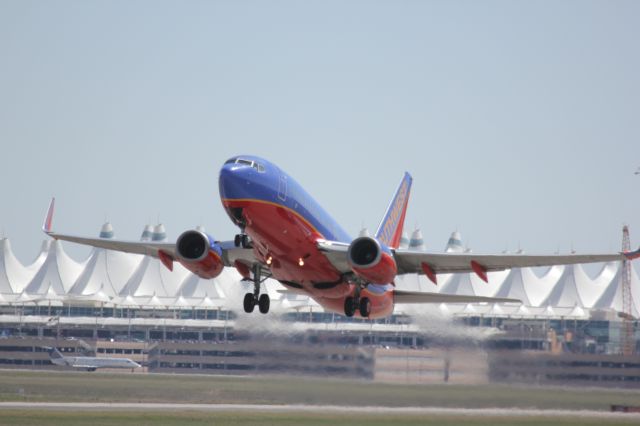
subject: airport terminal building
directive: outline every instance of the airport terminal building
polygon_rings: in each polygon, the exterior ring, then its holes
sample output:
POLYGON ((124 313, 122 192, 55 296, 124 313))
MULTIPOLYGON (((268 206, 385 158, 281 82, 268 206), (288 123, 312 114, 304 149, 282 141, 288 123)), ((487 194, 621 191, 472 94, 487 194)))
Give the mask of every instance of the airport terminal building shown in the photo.
MULTIPOLYGON (((253 373, 301 372, 309 374, 338 374, 386 380, 424 381, 448 379, 451 365, 474 367, 450 376, 474 383, 484 380, 551 381, 566 376, 567 365, 582 369, 575 379, 640 386, 640 361, 637 356, 620 356, 624 339, 631 339, 633 352, 638 354, 638 315, 640 311, 640 280, 634 264, 631 270, 632 318, 623 321, 619 313, 623 311, 620 262, 604 263, 595 273, 581 265, 515 269, 488 273, 488 283, 469 273, 438 276, 438 286, 422 275, 399 276, 395 286, 407 290, 520 299, 524 304, 477 304, 397 305, 393 317, 375 321, 354 319, 326 312, 310 298, 288 292, 278 281, 267 280, 263 287, 273 300, 269 315, 243 313, 242 298, 251 288, 234 269, 227 268, 213 280, 200 279, 176 263, 171 273, 158 259, 94 248, 85 260, 76 261, 65 253, 63 243, 51 240, 44 241, 37 259, 26 266, 13 255, 9 239, 0 239, 0 366, 50 368, 42 342, 51 341, 66 350, 83 350, 78 340, 89 342, 99 355, 133 357, 149 371, 189 372, 195 369, 206 372, 253 373), (284 362, 281 351, 288 353, 284 362)), ((167 237, 163 226, 145 227, 142 239, 161 241, 167 237)), ((415 249, 423 248, 419 230, 404 243, 415 249)), ((446 249, 450 251, 462 250, 460 235, 455 232, 446 249)), ((100 238, 113 238, 113 228, 107 222, 101 230, 100 238)))

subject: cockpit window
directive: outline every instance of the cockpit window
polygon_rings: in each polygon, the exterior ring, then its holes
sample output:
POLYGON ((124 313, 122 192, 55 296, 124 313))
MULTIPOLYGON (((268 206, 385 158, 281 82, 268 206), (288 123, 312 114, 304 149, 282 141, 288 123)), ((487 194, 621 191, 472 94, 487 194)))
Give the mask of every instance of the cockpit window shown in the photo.
POLYGON ((262 164, 255 161, 248 160, 239 158, 235 158, 229 160, 224 163, 227 164, 237 164, 250 166, 257 170, 258 172, 263 173, 267 170, 265 168, 262 164))

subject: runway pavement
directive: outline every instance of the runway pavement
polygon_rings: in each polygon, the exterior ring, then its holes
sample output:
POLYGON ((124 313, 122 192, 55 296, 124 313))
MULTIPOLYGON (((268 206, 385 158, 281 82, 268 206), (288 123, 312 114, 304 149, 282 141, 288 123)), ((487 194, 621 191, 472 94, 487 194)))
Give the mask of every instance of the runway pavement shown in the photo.
POLYGON ((522 417, 541 416, 555 418, 575 418, 632 419, 637 418, 640 423, 640 413, 626 413, 586 410, 551 410, 484 408, 480 409, 428 407, 355 407, 328 405, 268 405, 246 404, 186 404, 164 403, 91 403, 71 402, 67 403, 57 402, 0 402, 0 410, 20 410, 91 411, 192 411, 215 412, 259 412, 282 413, 345 413, 429 415, 482 417, 522 417))

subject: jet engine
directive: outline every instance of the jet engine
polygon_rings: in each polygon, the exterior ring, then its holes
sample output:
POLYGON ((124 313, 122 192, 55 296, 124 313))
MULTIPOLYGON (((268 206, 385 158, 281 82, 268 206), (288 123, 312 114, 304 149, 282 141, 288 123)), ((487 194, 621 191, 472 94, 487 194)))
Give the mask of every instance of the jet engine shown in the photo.
POLYGON ((380 243, 377 239, 367 236, 355 239, 350 245, 348 251, 348 261, 354 273, 365 280, 369 283, 386 284, 393 282, 397 273, 397 267, 393 256, 389 248, 380 243))
POLYGON ((208 279, 216 277, 222 272, 224 265, 222 258, 222 250, 212 237, 198 230, 189 230, 181 234, 178 238, 176 244, 176 248, 177 260, 187 269, 202 278, 208 279))

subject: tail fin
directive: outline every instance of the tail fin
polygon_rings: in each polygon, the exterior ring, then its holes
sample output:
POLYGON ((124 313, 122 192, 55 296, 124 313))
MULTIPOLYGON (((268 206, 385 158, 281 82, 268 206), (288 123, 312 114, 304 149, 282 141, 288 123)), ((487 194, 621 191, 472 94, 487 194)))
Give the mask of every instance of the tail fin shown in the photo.
POLYGON ((47 347, 48 352, 51 359, 59 359, 64 357, 62 355, 56 347, 47 347))
POLYGON ((376 238, 385 245, 391 248, 398 248, 402 235, 403 228, 412 182, 412 178, 410 174, 405 172, 398 188, 382 220, 376 233, 376 238))

